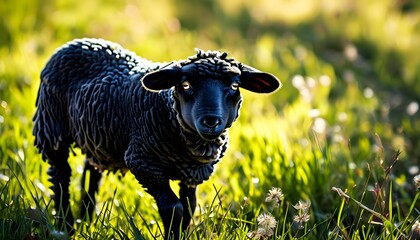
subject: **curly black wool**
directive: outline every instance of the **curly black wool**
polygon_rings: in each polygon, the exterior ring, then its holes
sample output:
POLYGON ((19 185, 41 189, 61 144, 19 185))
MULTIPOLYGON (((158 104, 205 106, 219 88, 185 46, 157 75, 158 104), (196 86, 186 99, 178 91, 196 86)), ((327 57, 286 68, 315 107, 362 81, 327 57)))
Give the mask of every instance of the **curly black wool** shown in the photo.
MULTIPOLYGON (((187 207, 195 208, 195 187, 210 177, 216 164, 223 156, 227 148, 228 140, 227 130, 238 117, 242 99, 237 86, 256 92, 267 93, 275 91, 281 84, 274 76, 259 71, 229 58, 226 52, 197 50, 197 54, 186 59, 169 63, 155 63, 139 57, 115 43, 98 39, 76 39, 59 48, 46 65, 41 74, 41 82, 37 98, 33 132, 36 146, 51 166, 49 172, 55 205, 64 214, 70 208, 68 187, 71 174, 71 170, 67 162, 69 151, 74 146, 80 148, 87 158, 83 180, 87 171, 91 171, 91 179, 88 195, 82 199, 87 209, 81 211, 93 212, 94 197, 102 171, 131 171, 139 181, 156 200, 166 233, 172 232, 175 236, 179 236, 176 225, 182 224, 184 230, 192 218, 187 207), (180 198, 176 197, 169 186, 169 179, 180 180, 180 198)), ((71 211, 65 218, 68 230, 72 228, 73 218, 71 211)))
MULTIPOLYGON (((143 168, 161 168, 161 164, 179 168, 180 173, 169 178, 186 180, 194 184, 198 184, 208 179, 213 170, 213 166, 223 155, 226 149, 226 133, 214 142, 203 141, 198 135, 185 133, 176 119, 177 113, 173 107, 174 103, 172 91, 163 91, 157 94, 144 90, 139 80, 147 73, 156 70, 164 64, 151 62, 138 57, 133 53, 112 42, 96 39, 83 39, 70 42, 59 49, 47 65, 41 75, 42 80, 36 104, 38 108, 34 117, 34 127, 35 145, 39 148, 45 159, 62 145, 68 148, 71 143, 75 142, 92 164, 101 171, 106 170, 128 170, 124 158, 130 135, 135 131, 139 141, 149 146, 141 151, 146 155, 157 155, 162 162, 145 162, 143 168)), ((217 58, 224 55, 217 52, 203 52, 198 50, 197 54, 186 61, 180 61, 181 65, 196 63, 203 58, 217 58)), ((162 175, 171 176, 176 171, 172 170, 162 175)), ((214 69, 207 74, 217 73, 214 69)))

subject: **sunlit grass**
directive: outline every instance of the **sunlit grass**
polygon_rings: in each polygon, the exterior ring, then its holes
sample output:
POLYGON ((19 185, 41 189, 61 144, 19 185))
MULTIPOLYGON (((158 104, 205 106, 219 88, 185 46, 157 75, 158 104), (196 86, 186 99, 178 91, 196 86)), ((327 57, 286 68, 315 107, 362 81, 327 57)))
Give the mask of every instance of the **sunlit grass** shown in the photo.
MULTIPOLYGON (((240 61, 276 75, 282 80, 283 88, 273 95, 261 96, 244 91, 244 102, 240 117, 230 131, 230 147, 211 179, 198 187, 198 205, 186 239, 247 239, 257 236, 260 215, 269 214, 277 221, 269 239, 400 239, 408 239, 418 230, 420 210, 419 191, 412 179, 420 172, 420 120, 419 101, 420 89, 419 24, 420 20, 419 5, 408 1, 310 1, 264 1, 257 3, 250 1, 185 1, 174 3, 163 0, 153 1, 90 1, 82 3, 69 0, 45 1, 41 0, 31 1, 17 0, 2 4, 0 24, 0 239, 69 239, 66 233, 58 231, 46 173, 48 166, 33 146, 32 123, 40 71, 56 48, 75 37, 99 37, 115 41, 150 60, 167 61, 193 55, 195 47, 206 49, 224 49, 240 61), (265 201, 268 193, 273 187, 281 189, 284 196, 278 207, 265 201), (311 203, 306 212, 300 212, 294 207, 300 202, 311 203)), ((130 173, 123 177, 118 173, 105 176, 97 197, 98 201, 92 223, 78 221, 74 239, 153 239, 162 237, 162 227, 155 203, 130 173)), ((79 211, 81 167, 84 157, 75 149, 76 156, 69 157, 73 172, 71 188, 71 203, 75 214, 79 211)))

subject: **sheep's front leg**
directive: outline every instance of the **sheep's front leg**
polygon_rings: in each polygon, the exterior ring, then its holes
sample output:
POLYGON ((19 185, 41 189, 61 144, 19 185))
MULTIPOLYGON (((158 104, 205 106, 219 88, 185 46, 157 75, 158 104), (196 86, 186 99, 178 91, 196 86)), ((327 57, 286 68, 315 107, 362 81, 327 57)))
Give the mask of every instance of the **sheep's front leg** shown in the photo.
POLYGON ((180 200, 184 209, 183 215, 182 228, 184 230, 188 227, 196 207, 196 188, 195 186, 185 185, 187 184, 181 182, 180 185, 180 189, 179 193, 180 197, 180 200))
POLYGON ((182 218, 184 214, 184 208, 181 202, 174 193, 171 189, 169 185, 169 179, 166 184, 161 184, 157 185, 156 183, 152 185, 146 184, 142 185, 147 188, 147 190, 154 198, 157 204, 160 215, 164 226, 165 234, 165 239, 180 239, 180 231, 179 231, 182 218))
POLYGON ((165 239, 180 239, 180 227, 183 215, 184 215, 184 208, 181 202, 169 186, 169 179, 165 173, 162 173, 160 168, 152 165, 156 161, 152 159, 148 159, 141 154, 141 148, 137 147, 136 143, 143 141, 135 137, 132 144, 130 144, 125 154, 125 162, 127 166, 137 179, 139 182, 156 201, 161 219, 163 223, 165 232, 165 239))

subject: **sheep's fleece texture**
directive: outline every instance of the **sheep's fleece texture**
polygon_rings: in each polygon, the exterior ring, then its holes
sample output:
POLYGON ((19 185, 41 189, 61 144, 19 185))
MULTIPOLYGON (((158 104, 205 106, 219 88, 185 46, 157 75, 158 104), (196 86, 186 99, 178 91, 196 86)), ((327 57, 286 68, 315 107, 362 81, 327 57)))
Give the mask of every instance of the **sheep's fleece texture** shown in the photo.
POLYGON ((100 170, 118 170, 127 171, 127 165, 139 164, 144 169, 149 169, 152 178, 159 178, 159 175, 170 176, 170 179, 183 180, 196 185, 208 179, 215 165, 223 155, 227 147, 227 136, 226 132, 213 142, 202 141, 199 136, 184 131, 177 119, 177 112, 172 110, 175 103, 172 96, 173 91, 161 91, 157 93, 144 90, 140 82, 141 77, 147 73, 158 69, 166 64, 156 63, 137 57, 134 53, 124 49, 118 44, 103 40, 83 39, 73 41, 59 49, 42 72, 42 81, 37 102, 38 110, 34 118, 35 124, 34 128, 35 144, 47 159, 50 152, 75 142, 87 156, 91 164, 100 170), (136 152, 146 156, 157 156, 153 158, 139 156, 131 159, 142 163, 126 163, 123 158, 136 152), (140 149, 130 149, 126 152, 130 137, 135 138, 139 144, 140 149), (158 169, 165 169, 164 173, 158 169))
MULTIPOLYGON (((173 66, 180 68, 192 66, 194 74, 214 79, 219 77, 239 75, 243 71, 251 71, 255 70, 228 57, 225 52, 197 50, 197 54, 187 59, 168 63, 155 63, 139 57, 115 43, 98 39, 76 39, 59 48, 49 61, 41 74, 41 82, 36 103, 37 109, 34 118, 34 127, 35 145, 51 166, 50 174, 52 183, 59 181, 66 182, 66 177, 71 177, 67 161, 69 149, 79 147, 86 156, 89 163, 100 172, 105 170, 126 172, 130 170, 155 198, 161 198, 154 186, 166 185, 169 179, 179 180, 186 186, 193 188, 209 178, 213 171, 216 163, 223 157, 228 145, 227 130, 238 116, 242 98, 239 91, 232 93, 232 108, 234 112, 216 139, 204 139, 183 119, 181 105, 176 92, 183 87, 180 83, 158 89, 147 89, 147 85, 142 84, 142 79, 150 73, 173 66)), ((243 87, 256 92, 272 92, 281 85, 273 80, 271 90, 258 89, 245 82, 243 87)), ((56 185, 54 189, 55 194, 59 194, 60 188, 56 185)), ((160 213, 164 212, 158 202, 160 213)), ((163 218, 166 230, 168 225, 163 218)))

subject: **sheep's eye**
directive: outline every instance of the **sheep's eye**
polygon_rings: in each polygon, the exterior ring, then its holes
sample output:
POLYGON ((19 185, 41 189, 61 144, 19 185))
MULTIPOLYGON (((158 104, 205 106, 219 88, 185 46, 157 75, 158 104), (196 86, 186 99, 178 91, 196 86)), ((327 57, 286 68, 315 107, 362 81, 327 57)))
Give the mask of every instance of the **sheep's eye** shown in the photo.
POLYGON ((182 88, 183 86, 184 91, 188 91, 191 87, 190 83, 188 81, 184 81, 182 84, 182 88))
POLYGON ((231 85, 231 89, 235 91, 238 90, 239 84, 238 83, 234 83, 231 85))

